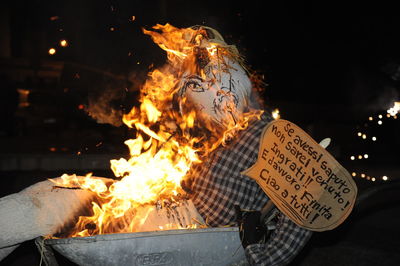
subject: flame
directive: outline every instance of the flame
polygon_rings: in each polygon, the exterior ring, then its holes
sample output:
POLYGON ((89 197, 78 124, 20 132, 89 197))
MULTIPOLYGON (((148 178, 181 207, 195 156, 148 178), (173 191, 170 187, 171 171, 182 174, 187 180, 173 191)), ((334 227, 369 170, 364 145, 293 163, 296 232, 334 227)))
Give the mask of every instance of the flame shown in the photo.
MULTIPOLYGON (((224 127, 216 127, 214 122, 207 119, 204 125, 199 122, 201 114, 192 108, 184 113, 176 107, 176 96, 183 74, 189 72, 205 77, 204 69, 199 67, 199 49, 201 49, 201 57, 218 60, 218 66, 224 64, 222 57, 240 59, 234 49, 218 40, 206 40, 201 30, 192 28, 179 29, 168 24, 154 26, 152 30, 143 30, 145 34, 149 35, 160 48, 166 51, 168 60, 166 65, 149 73, 149 78, 141 89, 140 108, 135 107, 127 114, 123 116, 123 122, 137 132, 136 138, 125 141, 130 151, 130 159, 123 158, 111 160, 111 168, 117 178, 111 183, 101 179, 94 178, 90 175, 79 178, 75 175, 63 175, 62 180, 62 186, 75 186, 95 192, 98 200, 92 203, 92 216, 81 216, 70 236, 86 236, 106 233, 135 232, 140 225, 145 222, 147 214, 143 206, 153 205, 165 199, 171 201, 178 200, 185 194, 180 185, 191 167, 195 164, 201 163, 203 157, 220 145, 225 143, 239 130, 245 129, 252 118, 261 116, 261 111, 257 110, 246 112, 239 120, 224 122, 224 127)), ((159 225, 160 229, 180 228, 178 225, 165 224, 159 225)), ((221 68, 214 68, 213 73, 217 75, 221 68)), ((183 98, 180 100, 185 103, 187 99, 183 98)))

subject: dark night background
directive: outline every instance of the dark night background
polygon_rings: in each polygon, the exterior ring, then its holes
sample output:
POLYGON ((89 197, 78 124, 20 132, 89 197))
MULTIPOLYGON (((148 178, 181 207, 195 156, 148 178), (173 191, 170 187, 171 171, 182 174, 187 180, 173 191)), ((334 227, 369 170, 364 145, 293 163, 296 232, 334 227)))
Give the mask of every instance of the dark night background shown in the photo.
MULTIPOLYGON (((2 185, 0 197, 17 192, 33 183, 65 173, 85 174, 92 171, 94 175, 111 177, 108 160, 125 156, 128 152, 123 143, 132 133, 120 124, 120 116, 137 103, 138 90, 150 68, 163 64, 166 55, 141 30, 159 24, 169 23, 177 27, 186 27, 198 24, 210 26, 218 30, 229 44, 235 44, 245 57, 249 66, 265 78, 266 88, 263 96, 269 111, 279 107, 281 117, 299 125, 318 141, 326 137, 333 138, 328 149, 354 177, 361 193, 376 189, 379 191, 360 204, 343 226, 330 232, 316 234, 293 265, 398 265, 400 261, 399 252, 399 177, 400 119, 386 117, 386 112, 396 101, 400 101, 400 19, 394 6, 374 3, 353 7, 332 2, 286 3, 282 1, 246 1, 237 4, 232 1, 107 1, 103 0, 71 1, 30 0, 2 3, 0 21, 0 114, 1 118, 0 139, 0 174, 2 185), (350 160, 350 156, 357 156, 368 154, 368 159, 350 160), (59 46, 62 39, 68 40, 68 47, 59 46), (358 132, 367 134, 366 140, 356 136, 358 132), (377 123, 379 114, 383 115, 381 126, 377 123), (51 47, 57 50, 53 56, 48 53, 51 47), (383 181, 381 176, 387 176, 389 180, 383 181), (374 135, 378 141, 370 140, 374 135)), ((40 256, 31 242, 27 242, 2 261, 0 265, 26 265, 39 264, 40 256)), ((60 256, 60 264, 72 265, 60 256)))

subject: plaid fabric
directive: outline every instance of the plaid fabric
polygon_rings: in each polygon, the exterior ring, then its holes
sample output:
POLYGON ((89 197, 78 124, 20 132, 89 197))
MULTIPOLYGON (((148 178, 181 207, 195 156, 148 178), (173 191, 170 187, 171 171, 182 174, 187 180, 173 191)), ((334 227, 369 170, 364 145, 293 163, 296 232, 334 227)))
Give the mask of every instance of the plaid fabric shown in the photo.
POLYGON ((251 265, 285 265, 289 264, 305 245, 313 233, 298 226, 282 213, 280 213, 277 226, 267 243, 250 245, 245 249, 246 257, 251 265))
MULTIPOLYGON (((205 162, 194 168, 191 174, 191 180, 192 200, 198 211, 208 224, 214 227, 228 225, 236 224, 235 205, 239 205, 243 209, 260 211, 267 202, 269 200, 267 196, 254 180, 240 174, 244 170, 253 165, 257 159, 261 133, 264 128, 272 119, 264 114, 261 120, 253 121, 245 131, 241 131, 227 146, 219 148, 213 152, 205 162)), ((311 236, 311 232, 301 228, 291 221, 284 215, 280 213, 276 229, 272 234, 267 243, 249 245, 245 250, 248 261, 253 265, 284 265, 288 263, 295 257, 311 236)))

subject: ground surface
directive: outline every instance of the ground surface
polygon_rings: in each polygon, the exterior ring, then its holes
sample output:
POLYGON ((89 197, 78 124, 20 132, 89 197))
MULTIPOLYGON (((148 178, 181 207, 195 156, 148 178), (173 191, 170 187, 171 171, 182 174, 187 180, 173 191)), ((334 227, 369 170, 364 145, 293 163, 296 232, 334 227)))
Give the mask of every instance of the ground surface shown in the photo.
POLYGON ((303 266, 312 265, 330 266, 337 265, 345 266, 350 265, 364 266, 375 265, 400 265, 400 196, 397 190, 382 192, 371 197, 361 204, 359 209, 355 210, 347 222, 340 227, 330 232, 315 234, 305 249, 296 261, 291 265, 299 265, 303 266))

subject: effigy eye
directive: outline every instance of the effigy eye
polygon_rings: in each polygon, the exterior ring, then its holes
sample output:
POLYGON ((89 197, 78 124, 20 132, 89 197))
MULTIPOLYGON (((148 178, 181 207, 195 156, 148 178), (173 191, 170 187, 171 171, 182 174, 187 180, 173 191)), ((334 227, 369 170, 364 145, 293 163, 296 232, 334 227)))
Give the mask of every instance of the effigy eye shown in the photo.
POLYGON ((189 90, 188 89, 194 92, 203 92, 205 91, 201 84, 198 81, 194 80, 189 80, 191 81, 187 81, 185 85, 185 90, 189 90))

